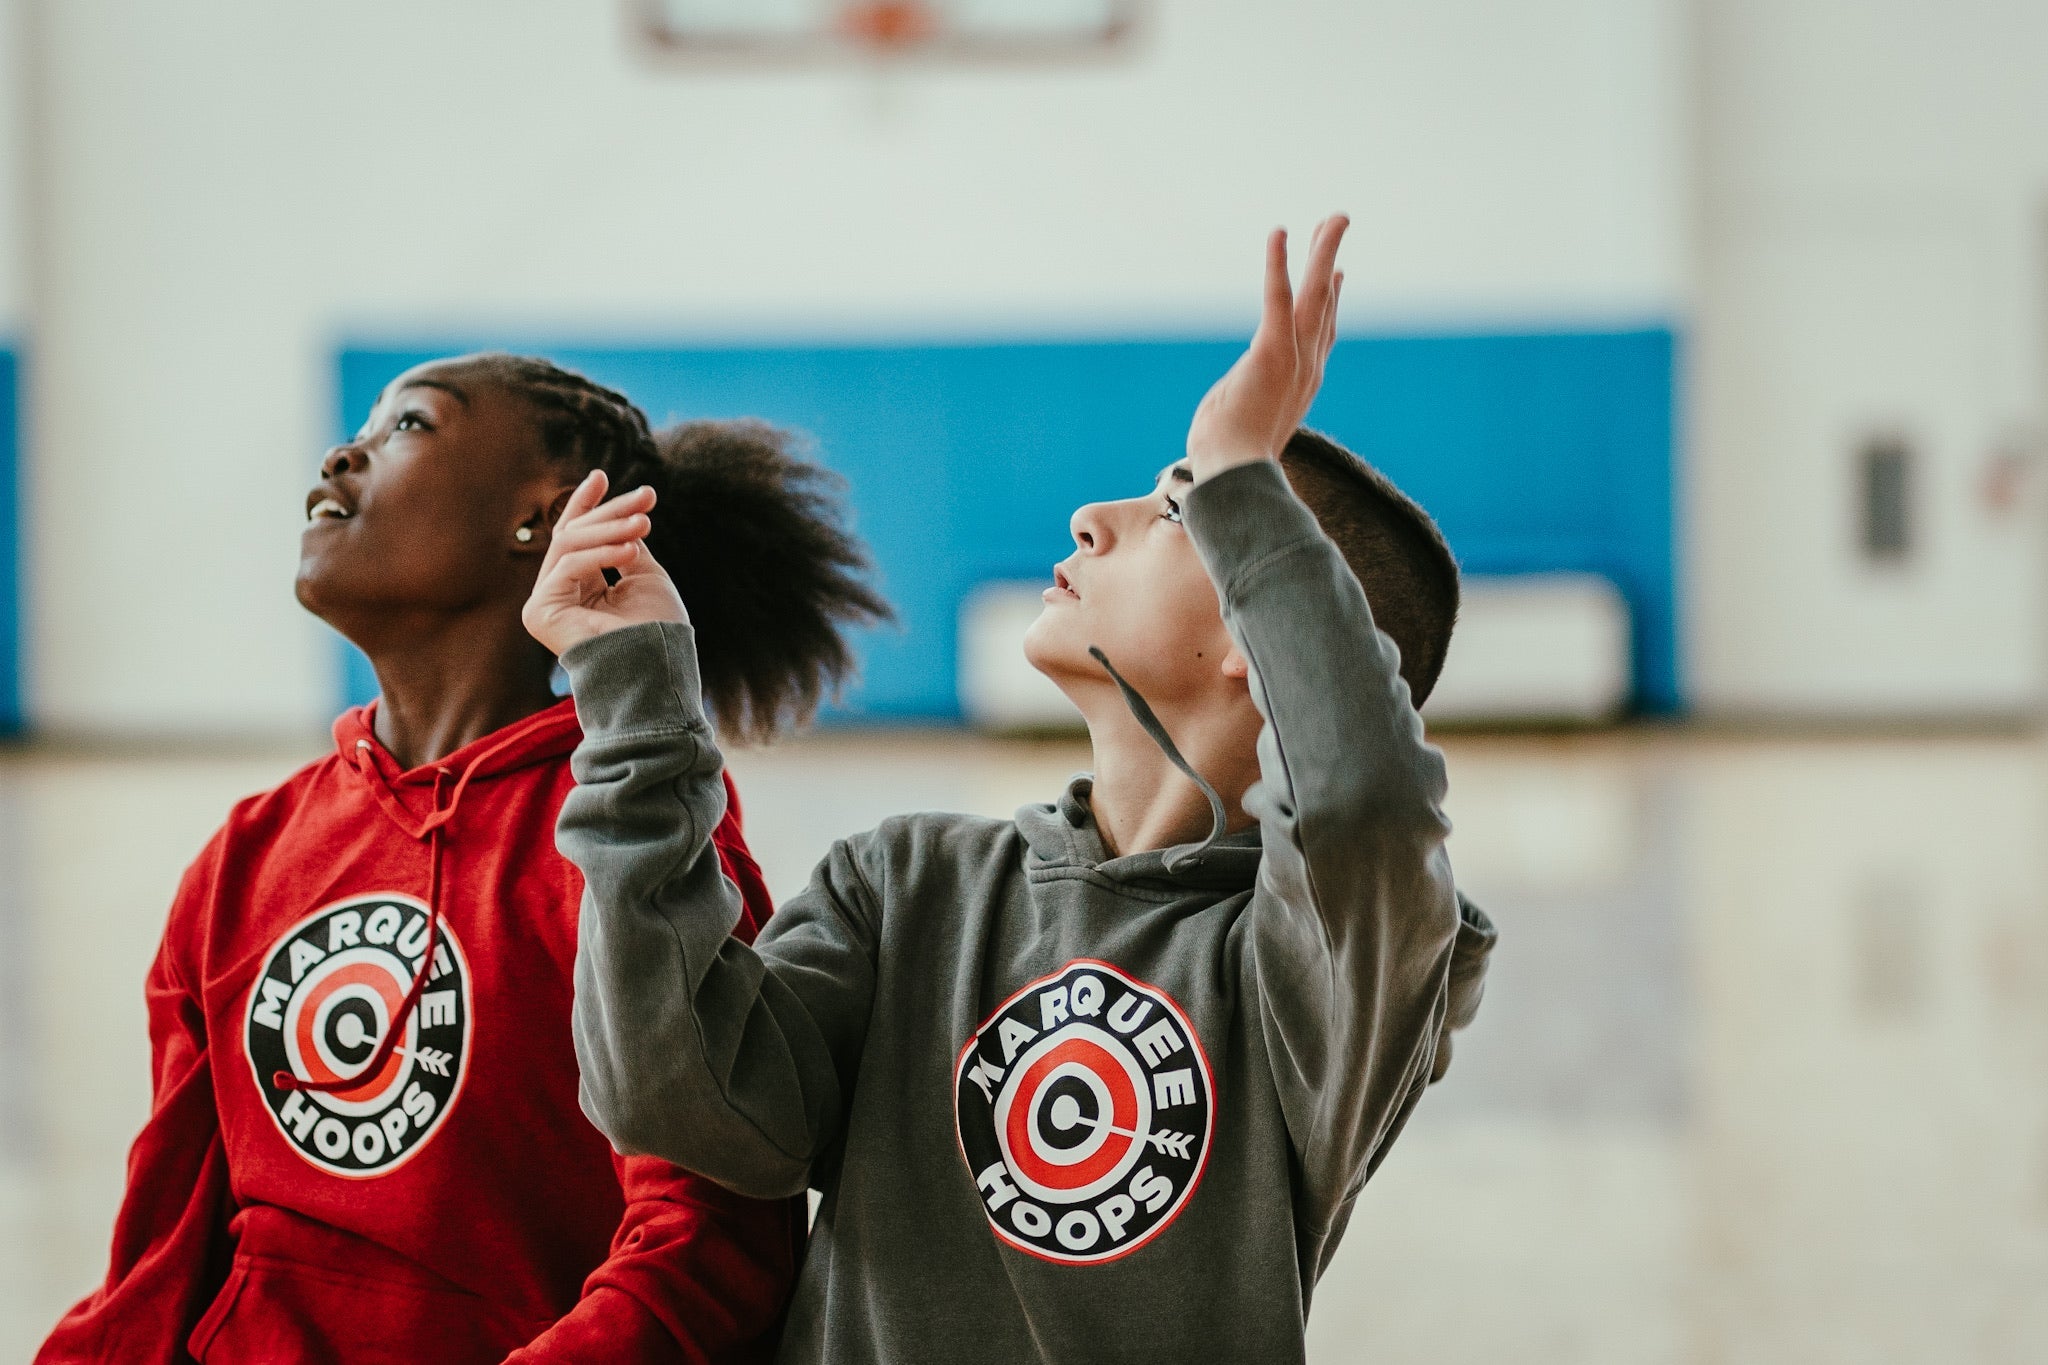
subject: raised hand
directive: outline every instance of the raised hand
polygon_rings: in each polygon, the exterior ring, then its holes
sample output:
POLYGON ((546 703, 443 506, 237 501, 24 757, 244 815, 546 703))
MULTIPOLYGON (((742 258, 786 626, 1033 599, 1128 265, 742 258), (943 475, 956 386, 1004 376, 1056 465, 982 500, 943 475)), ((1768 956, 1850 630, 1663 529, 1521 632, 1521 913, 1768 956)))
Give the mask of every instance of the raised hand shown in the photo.
POLYGON ((1187 452, 1197 482, 1234 466, 1260 459, 1277 459, 1288 440, 1304 420, 1322 382, 1325 362, 1333 343, 1343 275, 1335 270, 1336 252, 1349 223, 1341 213, 1327 218, 1315 229, 1298 295, 1289 282, 1286 231, 1277 228, 1268 238, 1262 318, 1247 351, 1210 390, 1197 409, 1188 434, 1187 452))
POLYGON ((590 638, 624 627, 655 621, 686 622, 689 618, 675 586, 644 544, 657 494, 644 485, 604 502, 609 480, 602 471, 593 471, 573 492, 559 517, 536 584, 521 614, 524 625, 537 640, 557 656, 590 638), (615 571, 616 582, 607 582, 605 570, 615 571))

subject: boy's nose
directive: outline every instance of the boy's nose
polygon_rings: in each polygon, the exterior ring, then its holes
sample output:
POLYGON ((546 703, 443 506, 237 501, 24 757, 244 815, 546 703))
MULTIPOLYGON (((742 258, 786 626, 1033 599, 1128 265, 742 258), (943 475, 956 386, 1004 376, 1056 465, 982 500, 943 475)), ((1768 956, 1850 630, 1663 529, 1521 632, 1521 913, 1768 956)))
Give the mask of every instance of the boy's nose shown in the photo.
POLYGON ((1076 543, 1084 552, 1101 553, 1108 549, 1112 540, 1110 520, 1102 503, 1090 503, 1079 508, 1070 518, 1070 531, 1076 543))
POLYGON ((321 477, 328 478, 343 472, 360 471, 362 459, 360 451, 352 445, 343 444, 330 448, 320 466, 321 477))

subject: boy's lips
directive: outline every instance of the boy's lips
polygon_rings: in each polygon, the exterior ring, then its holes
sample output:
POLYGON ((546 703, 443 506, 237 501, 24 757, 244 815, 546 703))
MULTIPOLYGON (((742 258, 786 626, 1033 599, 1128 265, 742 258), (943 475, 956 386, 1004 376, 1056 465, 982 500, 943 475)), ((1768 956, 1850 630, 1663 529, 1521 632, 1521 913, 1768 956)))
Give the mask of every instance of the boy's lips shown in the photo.
POLYGON ((1048 603, 1080 600, 1080 594, 1073 586, 1062 567, 1056 565, 1054 571, 1054 585, 1044 590, 1041 598, 1048 603))

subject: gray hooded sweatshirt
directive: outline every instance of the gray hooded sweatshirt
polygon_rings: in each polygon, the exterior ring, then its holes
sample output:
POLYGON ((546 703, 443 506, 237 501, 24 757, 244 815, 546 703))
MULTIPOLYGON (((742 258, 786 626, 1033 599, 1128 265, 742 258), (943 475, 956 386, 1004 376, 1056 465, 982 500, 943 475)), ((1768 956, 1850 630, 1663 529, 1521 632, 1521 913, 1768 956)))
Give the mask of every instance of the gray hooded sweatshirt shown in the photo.
MULTIPOLYGON (((728 936, 741 905, 709 842, 724 810, 720 756, 702 708, 691 629, 669 624, 624 628, 564 655, 585 734, 559 825, 561 848, 586 874, 573 1020, 585 1113, 623 1152, 656 1154, 758 1198, 816 1189, 822 1199, 780 1356, 789 1362, 1300 1361, 1310 1295, 1368 1178, 1448 1055, 1447 1034, 1475 1010, 1492 928, 1455 894, 1445 852, 1444 775, 1357 581, 1274 464, 1221 473, 1189 491, 1184 516, 1251 673, 1261 776, 1244 801, 1257 826, 1211 837, 1199 844, 1111 857, 1091 814, 1089 779, 1007 821, 932 812, 903 816, 837 845, 749 948, 728 936)), ((1148 707, 1126 690, 1140 721, 1180 761, 1148 707)))

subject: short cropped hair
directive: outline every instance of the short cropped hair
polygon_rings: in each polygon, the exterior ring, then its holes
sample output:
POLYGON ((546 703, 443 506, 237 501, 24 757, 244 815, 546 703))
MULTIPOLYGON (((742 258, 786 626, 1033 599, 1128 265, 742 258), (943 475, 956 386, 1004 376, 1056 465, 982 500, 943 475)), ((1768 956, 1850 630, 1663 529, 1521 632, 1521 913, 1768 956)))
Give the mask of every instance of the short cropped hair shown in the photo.
POLYGON ((1459 607, 1459 566, 1440 531, 1425 511, 1376 469, 1328 437, 1305 428, 1294 433, 1280 459, 1290 484, 1337 548, 1364 590, 1376 626, 1393 640, 1400 653, 1400 672, 1418 709, 1433 690, 1442 668, 1459 607))

